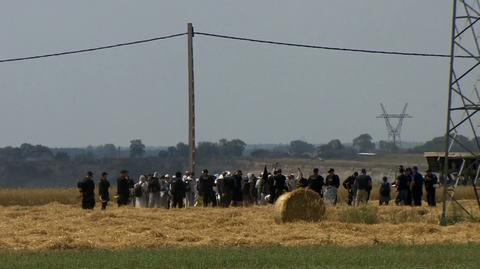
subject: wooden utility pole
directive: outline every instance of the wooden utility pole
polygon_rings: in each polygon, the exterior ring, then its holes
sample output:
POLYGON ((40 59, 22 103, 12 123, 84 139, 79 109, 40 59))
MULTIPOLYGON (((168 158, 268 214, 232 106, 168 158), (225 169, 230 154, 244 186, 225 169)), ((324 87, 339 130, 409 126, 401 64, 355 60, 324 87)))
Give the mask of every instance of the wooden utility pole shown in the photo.
POLYGON ((188 23, 187 27, 188 41, 188 111, 189 123, 188 130, 189 150, 190 148, 189 157, 189 168, 191 172, 195 173, 196 163, 196 157, 195 128, 195 107, 194 84, 194 74, 193 51, 193 41, 194 31, 192 23, 188 23))

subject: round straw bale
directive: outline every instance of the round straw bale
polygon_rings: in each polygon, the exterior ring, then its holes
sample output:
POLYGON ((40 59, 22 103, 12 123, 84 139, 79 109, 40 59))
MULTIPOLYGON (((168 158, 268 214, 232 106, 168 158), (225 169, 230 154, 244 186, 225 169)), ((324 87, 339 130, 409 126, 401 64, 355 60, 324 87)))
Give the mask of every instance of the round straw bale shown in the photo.
POLYGON ((312 222, 319 221, 325 216, 325 206, 323 200, 317 192, 307 189, 297 189, 297 190, 284 194, 278 198, 275 204, 274 213, 275 223, 282 223, 298 221, 300 220, 312 222))

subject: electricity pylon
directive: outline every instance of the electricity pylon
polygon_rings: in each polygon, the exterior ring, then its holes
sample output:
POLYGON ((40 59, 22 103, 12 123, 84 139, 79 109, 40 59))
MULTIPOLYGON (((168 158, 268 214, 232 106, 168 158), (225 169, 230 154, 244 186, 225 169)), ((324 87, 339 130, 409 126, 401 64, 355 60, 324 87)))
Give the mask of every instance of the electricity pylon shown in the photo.
POLYGON ((475 83, 480 73, 480 40, 479 36, 480 0, 453 0, 450 48, 450 66, 448 92, 448 105, 446 123, 444 155, 438 158, 441 166, 441 177, 444 183, 443 194, 443 206, 441 224, 446 225, 448 221, 448 204, 453 201, 464 210, 470 214, 468 210, 454 198, 455 190, 460 179, 466 179, 472 182, 478 205, 480 206, 478 183, 480 174, 480 143, 477 133, 477 125, 480 108, 480 102, 466 95, 465 90, 475 83), (453 143, 456 149, 461 148, 464 153, 453 155, 453 143), (472 138, 468 144, 462 137, 472 138))
POLYGON ((408 105, 408 103, 406 103, 402 111, 402 113, 398 114, 388 114, 383 104, 381 102, 380 105, 383 113, 380 115, 376 117, 379 118, 383 118, 385 121, 389 139, 395 146, 400 147, 401 143, 401 131, 405 118, 412 118, 412 116, 408 115, 406 112, 408 105), (396 125, 392 125, 391 119, 398 119, 398 121, 396 125))

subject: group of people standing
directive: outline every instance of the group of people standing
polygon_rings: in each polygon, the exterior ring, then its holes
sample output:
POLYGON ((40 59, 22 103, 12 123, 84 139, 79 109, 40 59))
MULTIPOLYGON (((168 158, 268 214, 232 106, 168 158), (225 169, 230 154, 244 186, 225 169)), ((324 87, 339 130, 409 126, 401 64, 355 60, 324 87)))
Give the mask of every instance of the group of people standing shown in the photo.
POLYGON ((397 205, 406 205, 421 206, 423 198, 423 189, 425 189, 426 195, 426 200, 429 206, 436 206, 436 190, 439 186, 439 182, 437 177, 429 168, 426 172, 425 176, 419 173, 418 169, 415 165, 413 168, 405 168, 401 165, 399 169, 399 174, 396 180, 396 186, 398 193, 395 201, 397 205))
MULTIPOLYGON (((366 169, 362 169, 360 174, 356 172, 340 183, 340 179, 333 168, 329 169, 325 178, 320 175, 318 168, 313 169, 313 173, 308 178, 304 177, 300 168, 296 177, 293 173, 285 177, 281 169, 274 169, 270 174, 265 167, 264 171, 257 177, 252 173, 248 173, 245 177, 240 169, 232 173, 227 171, 211 176, 206 168, 197 179, 192 172, 177 172, 173 177, 168 174, 161 175, 157 172, 140 176, 137 182, 132 179, 127 170, 121 171, 117 181, 117 192, 116 199, 118 206, 131 206, 139 208, 178 208, 200 206, 220 207, 262 205, 273 203, 283 194, 299 188, 308 188, 318 193, 324 200, 327 205, 335 205, 338 201, 338 190, 341 185, 348 191, 347 204, 352 205, 360 205, 368 203, 373 186, 372 179, 367 173, 366 169)), ((435 189, 438 185, 438 178, 428 169, 424 178, 418 171, 417 167, 403 169, 401 165, 394 184, 388 183, 388 178, 384 177, 379 188, 379 205, 388 205, 391 199, 392 188, 396 187, 398 194, 395 200, 396 205, 421 205, 424 186, 427 194, 427 201, 430 206, 435 206, 435 189)), ((82 194, 82 209, 93 209, 95 205, 95 185, 92 172, 87 172, 85 178, 77 184, 82 194)), ((108 173, 103 172, 98 183, 98 193, 102 206, 102 210, 106 209, 110 199, 108 173)))
MULTIPOLYGON (((396 188, 397 194, 394 200, 396 205, 422 206, 424 188, 426 193, 426 200, 428 205, 433 207, 436 206, 436 190, 439 186, 439 182, 437 177, 429 168, 424 176, 418 171, 418 167, 406 168, 400 166, 394 183, 392 184, 389 182, 387 177, 383 177, 379 189, 379 205, 388 205, 392 199, 391 193, 393 188, 396 188)), ((358 188, 365 190, 362 195, 366 195, 366 201, 369 200, 372 187, 371 182, 367 185, 362 184, 363 181, 356 171, 352 176, 348 177, 342 184, 344 188, 348 191, 348 204, 351 205, 356 201, 357 205, 359 200, 364 200, 359 198, 358 188)))

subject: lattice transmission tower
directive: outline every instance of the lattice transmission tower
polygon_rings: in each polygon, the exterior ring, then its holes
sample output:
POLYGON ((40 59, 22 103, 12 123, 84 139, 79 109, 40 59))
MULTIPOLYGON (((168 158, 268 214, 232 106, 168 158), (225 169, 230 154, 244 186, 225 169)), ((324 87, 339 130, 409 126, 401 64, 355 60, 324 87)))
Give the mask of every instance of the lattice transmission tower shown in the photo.
POLYGON ((445 183, 443 190, 443 212, 441 222, 445 226, 448 222, 448 206, 452 201, 470 214, 469 210, 454 198, 454 194, 460 180, 472 183, 479 207, 480 203, 477 185, 480 172, 480 143, 478 135, 478 124, 480 117, 480 103, 479 98, 473 98, 467 95, 473 84, 475 89, 480 73, 480 0, 453 0, 453 9, 451 30, 449 83, 448 88, 448 106, 447 110, 444 153, 438 156, 438 160, 441 170, 441 177, 445 183))
POLYGON ((407 107, 408 107, 408 103, 406 103, 401 113, 399 114, 388 114, 383 104, 381 102, 380 105, 383 113, 376 117, 378 118, 382 118, 384 119, 388 134, 388 138, 395 146, 400 147, 401 143, 401 131, 403 124, 404 120, 407 118, 411 118, 413 117, 406 113, 407 107), (393 125, 391 119, 398 119, 397 125, 393 125))

